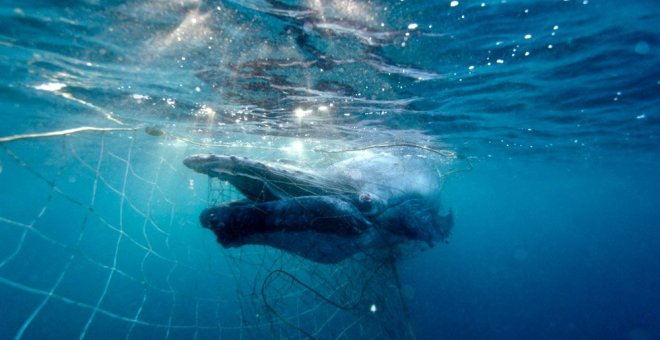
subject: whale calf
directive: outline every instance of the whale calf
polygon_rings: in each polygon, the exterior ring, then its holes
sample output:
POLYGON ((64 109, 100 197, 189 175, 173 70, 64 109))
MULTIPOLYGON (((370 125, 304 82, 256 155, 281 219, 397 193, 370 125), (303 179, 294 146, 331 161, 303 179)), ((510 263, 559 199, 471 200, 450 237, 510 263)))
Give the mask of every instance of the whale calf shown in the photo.
POLYGON ((439 172, 429 159, 415 155, 398 155, 387 153, 363 152, 356 156, 336 163, 324 169, 312 169, 283 161, 266 162, 228 155, 200 154, 187 157, 183 163, 192 170, 228 182, 245 196, 244 200, 226 203, 205 209, 200 216, 202 226, 213 231, 219 243, 227 248, 253 244, 270 246, 319 263, 337 263, 362 251, 419 240, 431 246, 438 241, 445 241, 453 225, 452 213, 442 214, 439 199, 441 184, 439 172))

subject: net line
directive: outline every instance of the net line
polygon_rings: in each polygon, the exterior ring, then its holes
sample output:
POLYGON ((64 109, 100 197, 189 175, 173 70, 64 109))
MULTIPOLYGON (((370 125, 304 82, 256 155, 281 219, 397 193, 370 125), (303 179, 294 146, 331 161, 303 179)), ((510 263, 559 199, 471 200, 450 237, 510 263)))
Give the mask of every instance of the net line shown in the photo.
MULTIPOLYGON (((5 248, 13 250, 0 259, 0 270, 5 269, 0 276, 0 283, 24 293, 37 295, 43 298, 16 329, 15 338, 30 335, 31 326, 43 313, 45 307, 55 301, 91 311, 80 330, 79 338, 89 337, 88 331, 100 315, 123 321, 131 326, 125 333, 128 338, 137 325, 166 329, 165 337, 169 337, 171 329, 208 329, 217 331, 232 328, 213 324, 204 325, 197 322, 177 323, 173 315, 177 299, 184 299, 183 294, 171 284, 172 278, 179 268, 199 272, 198 265, 181 260, 167 252, 172 234, 167 231, 173 228, 176 203, 165 194, 159 184, 159 173, 178 171, 169 158, 160 157, 152 179, 140 174, 132 164, 133 152, 148 153, 146 149, 135 147, 134 140, 143 139, 142 133, 127 129, 107 131, 84 129, 99 134, 75 135, 65 134, 48 136, 61 139, 59 147, 53 148, 52 138, 45 143, 40 139, 13 140, 11 144, 3 143, 2 175, 3 187, 10 192, 11 175, 18 171, 45 185, 47 197, 31 221, 21 221, 25 216, 8 217, 13 209, 20 210, 24 207, 11 206, 17 204, 29 205, 30 201, 23 198, 28 195, 16 193, 19 197, 10 204, 3 204, 0 222, 5 233, 18 232, 18 241, 12 246, 8 241, 5 248), (47 284, 38 279, 32 284, 11 277, 18 270, 8 270, 11 264, 27 266, 32 265, 20 256, 31 243, 32 236, 51 244, 67 255, 64 265, 54 281, 47 284), (75 259, 84 261, 105 271, 102 289, 95 299, 83 301, 58 293, 73 264, 75 259), (68 244, 52 234, 58 231, 44 231, 39 227, 50 223, 55 199, 68 202, 68 209, 80 211, 81 221, 61 227, 77 228, 80 232, 74 242, 68 244), (132 313, 120 313, 105 307, 108 296, 113 295, 111 284, 119 279, 131 281, 144 291, 132 313), (96 228, 102 227, 113 233, 110 261, 104 261, 84 251, 86 231, 93 224, 96 228), (148 292, 157 292, 169 296, 172 302, 168 319, 150 320, 140 318, 149 297, 148 292), (88 202, 76 196, 77 192, 64 189, 61 182, 74 181, 73 175, 66 174, 70 162, 77 162, 77 173, 83 169, 88 176, 87 182, 92 189, 88 202), (130 245, 144 255, 137 259, 143 275, 136 274, 126 269, 118 262, 124 245, 130 245), (147 264, 154 257, 169 267, 159 279, 167 284, 151 284, 144 276, 147 264), (127 193, 129 182, 141 182, 148 194, 145 207, 137 203, 127 193), (32 156, 25 157, 18 154, 26 149, 31 152, 47 150, 56 164, 32 163, 24 160, 32 156), (80 145, 88 144, 91 136, 97 147, 85 147, 97 151, 96 162, 88 162, 78 153, 77 144, 81 137, 86 141, 80 145), (108 218, 109 209, 99 202, 102 195, 115 195, 117 203, 113 208, 117 214, 114 220, 108 218), (119 178, 108 179, 102 174, 104 162, 113 162, 119 169, 119 178), (166 218, 152 218, 152 211, 156 194, 160 210, 164 205, 166 218), (109 148, 107 143, 115 143, 117 137, 128 144, 124 150, 109 148), (155 246, 151 240, 153 233, 163 237, 165 247, 155 246), (127 214, 141 217, 141 235, 133 220, 129 221, 127 214), (56 172, 50 175, 48 168, 54 165, 56 172)), ((216 310, 228 302, 209 295, 193 297, 196 306, 207 302, 216 305, 216 310)), ((29 190, 38 183, 21 182, 29 190)))
POLYGON ((405 310, 405 304, 399 290, 386 288, 399 277, 381 254, 364 254, 358 259, 335 266, 319 265, 279 251, 259 246, 225 250, 215 243, 212 236, 200 228, 196 217, 202 207, 238 199, 240 195, 226 183, 210 179, 206 187, 180 166, 180 159, 202 147, 168 134, 154 134, 134 128, 108 129, 66 129, 65 133, 25 135, 0 142, 3 151, 0 161, 0 182, 6 190, 0 210, 0 229, 4 251, 0 252, 0 296, 17 295, 30 303, 9 302, 6 308, 20 311, 1 336, 11 338, 36 337, 42 332, 80 338, 96 337, 110 325, 119 325, 116 333, 125 338, 148 336, 206 338, 257 338, 267 334, 282 338, 408 338, 414 336, 409 330, 394 330, 382 327, 384 321, 410 326, 397 312, 380 318, 388 312, 405 310), (75 316, 62 327, 57 317, 58 312, 74 310, 75 316), (53 268, 40 278, 29 274, 30 269, 53 268), (35 253, 45 254, 53 263, 32 260, 35 253), (86 285, 95 287, 93 294, 79 293, 86 285), (81 283, 82 273, 96 273, 81 283))

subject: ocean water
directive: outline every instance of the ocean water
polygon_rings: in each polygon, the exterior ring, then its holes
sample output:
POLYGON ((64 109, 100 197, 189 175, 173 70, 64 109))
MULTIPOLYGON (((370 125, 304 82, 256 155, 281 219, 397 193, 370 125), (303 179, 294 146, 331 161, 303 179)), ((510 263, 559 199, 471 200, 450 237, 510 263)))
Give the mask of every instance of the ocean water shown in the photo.
POLYGON ((660 339, 660 28, 660 4, 656 1, 455 1, 247 0, 225 1, 180 0, 90 1, 2 1, 0 9, 0 338, 229 338, 606 339, 660 339), (224 250, 198 222, 199 213, 209 205, 232 198, 205 177, 182 166, 183 158, 194 153, 230 154, 265 160, 286 158, 316 167, 355 150, 406 145, 441 152, 442 204, 454 214, 454 226, 448 243, 403 254, 388 275, 377 270, 382 296, 363 289, 360 282, 372 283, 369 270, 352 265, 319 266, 262 246, 224 250), (355 310, 338 309, 327 301, 342 298, 338 291, 359 299, 355 310))

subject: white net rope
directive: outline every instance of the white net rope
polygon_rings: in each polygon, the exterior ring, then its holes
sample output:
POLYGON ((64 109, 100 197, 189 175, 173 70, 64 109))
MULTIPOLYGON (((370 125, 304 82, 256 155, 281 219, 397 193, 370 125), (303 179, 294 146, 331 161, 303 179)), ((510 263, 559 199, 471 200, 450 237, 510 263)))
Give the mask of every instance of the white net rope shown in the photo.
MULTIPOLYGON (((231 262, 240 304, 242 326, 247 330, 258 330, 257 334, 273 334, 280 338, 363 339, 391 339, 414 338, 396 268, 395 249, 365 249, 362 253, 336 264, 319 264, 285 252, 262 246, 249 246, 227 251, 225 255, 231 262)), ((226 194, 220 196, 238 197, 234 189, 215 179, 212 188, 226 194)))
POLYGON ((0 143, 0 244, 0 298, 4 309, 0 338, 96 338, 101 337, 148 338, 309 338, 332 339, 367 338, 414 338, 396 267, 396 250, 364 252, 338 264, 318 264, 265 246, 249 246, 226 250, 216 243, 212 233, 200 227, 198 217, 201 210, 211 205, 237 199, 241 195, 226 183, 192 172, 180 163, 185 156, 204 149, 168 135, 154 136, 141 130, 128 129, 124 131, 91 131, 40 138, 27 138, 0 143))
POLYGON ((160 337, 184 336, 191 337, 206 333, 219 335, 223 332, 240 331, 237 323, 230 324, 221 318, 225 306, 233 301, 231 290, 224 288, 230 278, 221 257, 213 258, 215 244, 205 241, 195 216, 205 201, 204 188, 189 188, 189 174, 181 172, 180 160, 184 151, 177 151, 173 141, 157 140, 141 131, 83 133, 40 139, 26 139, 2 144, 0 181, 3 191, 0 213, 1 250, 0 257, 0 278, 3 309, 12 311, 12 319, 6 321, 2 337, 38 336, 45 328, 52 338, 60 332, 63 337, 99 337, 109 331, 129 337, 155 336, 160 337), (196 204, 189 201, 198 197, 196 204))

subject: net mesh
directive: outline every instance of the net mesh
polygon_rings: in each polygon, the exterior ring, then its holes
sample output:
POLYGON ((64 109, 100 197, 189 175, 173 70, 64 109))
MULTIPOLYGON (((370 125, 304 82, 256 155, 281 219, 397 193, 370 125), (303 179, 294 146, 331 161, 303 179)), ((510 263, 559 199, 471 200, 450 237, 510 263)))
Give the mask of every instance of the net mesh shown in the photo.
POLYGON ((364 252, 338 264, 319 264, 264 246, 223 249, 209 231, 199 227, 198 214, 204 207, 241 198, 240 194, 227 183, 191 172, 180 164, 186 155, 208 149, 179 138, 137 129, 84 131, 41 138, 14 139, 0 143, 0 184, 3 193, 0 197, 0 294, 4 310, 0 338, 95 338, 100 337, 149 338, 321 338, 414 338, 396 266, 397 249, 364 252))

